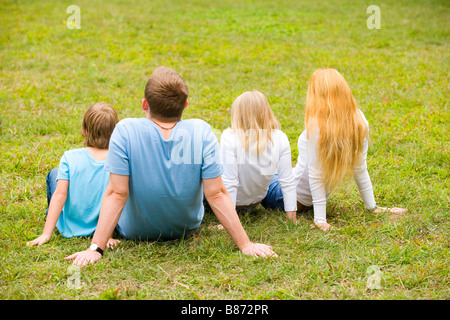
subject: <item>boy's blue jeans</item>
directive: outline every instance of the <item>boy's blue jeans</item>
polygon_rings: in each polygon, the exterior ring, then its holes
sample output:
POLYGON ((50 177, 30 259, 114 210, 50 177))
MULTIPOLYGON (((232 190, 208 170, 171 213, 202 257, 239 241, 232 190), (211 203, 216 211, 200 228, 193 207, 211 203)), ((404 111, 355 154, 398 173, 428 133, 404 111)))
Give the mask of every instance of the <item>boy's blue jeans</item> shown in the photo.
MULTIPOLYGON (((52 197, 52 196, 56 189, 57 181, 56 179, 58 174, 58 167, 56 167, 49 172, 46 179, 47 191, 47 202, 48 206, 50 205, 50 201, 52 197)), ((48 207, 46 213, 47 214, 48 212, 48 207)))

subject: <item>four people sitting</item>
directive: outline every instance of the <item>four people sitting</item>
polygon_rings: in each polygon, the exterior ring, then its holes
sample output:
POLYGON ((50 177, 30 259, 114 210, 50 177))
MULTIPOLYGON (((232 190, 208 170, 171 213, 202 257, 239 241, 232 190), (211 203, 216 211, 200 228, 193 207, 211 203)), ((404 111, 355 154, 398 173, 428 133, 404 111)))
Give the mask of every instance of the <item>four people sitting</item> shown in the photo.
MULTIPOLYGON (((243 93, 234 102, 231 109, 231 127, 222 133, 220 146, 208 123, 198 119, 182 119, 183 110, 188 106, 188 87, 178 73, 168 67, 158 67, 146 83, 142 105, 145 118, 127 118, 117 123, 110 137, 109 144, 97 157, 88 149, 85 155, 99 161, 109 175, 109 180, 93 180, 83 187, 91 191, 94 198, 102 194, 101 209, 82 209, 72 216, 65 207, 61 216, 62 202, 57 189, 60 184, 70 193, 83 188, 71 177, 59 175, 56 190, 51 199, 46 225, 42 236, 27 244, 39 245, 48 240, 59 220, 83 219, 83 215, 98 215, 97 228, 81 235, 93 235, 90 247, 65 258, 79 265, 96 262, 101 258, 106 247, 114 247, 118 241, 111 238, 115 228, 125 239, 150 240, 169 240, 187 237, 198 229, 204 216, 204 198, 221 224, 228 232, 241 252, 247 255, 264 257, 277 256, 269 245, 251 242, 240 222, 237 210, 248 210, 260 204, 266 208, 283 210, 295 224, 297 211, 312 206, 314 211, 314 223, 326 231, 330 227, 326 219, 326 201, 333 189, 348 175, 353 175, 367 209, 407 211, 399 208, 377 208, 367 167, 368 123, 357 105, 349 87, 340 73, 333 69, 319 69, 313 75, 309 85, 306 106, 305 130, 298 139, 299 155, 297 165, 292 169, 291 150, 287 136, 282 132, 265 96, 257 91, 243 93), (96 183, 105 185, 102 191, 94 187, 96 183)), ((100 135, 96 128, 87 130, 87 134, 100 135)), ((98 117, 98 127, 102 127, 102 118, 98 117)), ((70 205, 77 209, 77 204, 71 201, 70 205)))

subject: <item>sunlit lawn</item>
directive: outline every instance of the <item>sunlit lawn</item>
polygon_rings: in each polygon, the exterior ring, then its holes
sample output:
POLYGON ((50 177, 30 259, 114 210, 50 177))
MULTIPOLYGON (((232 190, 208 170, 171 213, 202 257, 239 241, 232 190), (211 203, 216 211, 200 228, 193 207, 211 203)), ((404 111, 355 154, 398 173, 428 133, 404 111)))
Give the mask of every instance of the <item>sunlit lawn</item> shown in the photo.
POLYGON ((361 1, 255 1, 246 3, 235 1, 92 1, 76 1, 81 11, 81 29, 68 29, 66 8, 73 3, 65 1, 3 1, 0 5, 0 149, 0 299, 449 299, 449 131, 449 1, 380 1, 381 29, 369 30, 366 25, 368 3, 361 1), (259 208, 240 217, 251 239, 272 245, 279 257, 275 259, 255 259, 241 254, 225 231, 215 229, 218 220, 208 211, 199 232, 187 240, 168 242, 136 242, 123 239, 118 249, 107 252, 101 261, 80 270, 78 286, 72 285, 74 271, 64 257, 88 246, 90 239, 64 239, 56 231, 51 241, 39 248, 26 248, 25 243, 39 235, 45 222, 46 198, 45 175, 56 165, 65 150, 82 146, 81 119, 84 110, 94 102, 106 101, 117 109, 121 118, 145 116, 140 108, 145 83, 152 70, 161 64, 172 67, 182 75, 190 88, 189 106, 183 118, 202 118, 220 132, 230 125, 229 110, 232 102, 242 91, 259 90, 266 95, 291 143, 294 164, 298 154, 296 142, 303 128, 304 104, 308 79, 315 69, 326 66, 336 68, 345 76, 370 124, 369 169, 378 205, 408 207, 408 213, 403 215, 376 214, 366 211, 354 183, 350 182, 339 188, 330 199, 327 214, 334 229, 327 233, 311 228, 312 212, 301 215, 296 226, 287 223, 282 213, 259 208), (366 272, 373 264, 382 271, 379 290, 366 285, 370 274, 366 272))

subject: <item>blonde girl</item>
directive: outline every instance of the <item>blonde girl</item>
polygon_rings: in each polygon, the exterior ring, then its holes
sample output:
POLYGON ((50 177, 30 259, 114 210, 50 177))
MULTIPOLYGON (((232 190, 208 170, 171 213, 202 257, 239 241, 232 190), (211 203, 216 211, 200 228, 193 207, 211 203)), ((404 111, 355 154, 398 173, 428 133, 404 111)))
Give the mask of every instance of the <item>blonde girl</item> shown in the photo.
POLYGON ((291 151, 289 141, 285 133, 278 129, 279 124, 264 94, 258 91, 247 91, 236 98, 232 105, 231 112, 231 127, 222 133, 220 141, 221 156, 223 167, 222 179, 231 197, 233 203, 237 209, 249 209, 261 204, 266 208, 279 208, 285 211, 289 219, 294 219, 296 214, 296 197, 295 184, 291 161, 291 151), (275 192, 271 188, 273 181, 279 181, 280 189, 275 192))
POLYGON ((353 176, 366 208, 370 210, 398 212, 405 212, 407 209, 397 208, 390 209, 377 207, 374 197, 371 181, 368 173, 366 160, 368 145, 368 123, 364 115, 358 107, 350 88, 343 77, 337 70, 329 68, 323 68, 315 71, 310 80, 307 94, 305 116, 305 131, 300 135, 298 142, 299 158, 294 170, 297 194, 297 205, 299 210, 305 207, 313 206, 315 224, 327 232, 330 227, 326 219, 326 202, 332 192, 343 180, 347 176, 353 176))

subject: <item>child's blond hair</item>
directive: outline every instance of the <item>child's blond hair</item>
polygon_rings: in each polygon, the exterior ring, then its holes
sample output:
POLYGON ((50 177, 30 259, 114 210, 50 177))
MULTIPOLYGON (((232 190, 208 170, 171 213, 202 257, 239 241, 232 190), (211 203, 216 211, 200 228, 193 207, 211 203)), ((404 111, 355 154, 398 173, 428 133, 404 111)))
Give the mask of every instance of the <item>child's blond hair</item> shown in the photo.
POLYGON ((266 97, 260 91, 249 91, 242 94, 236 98, 232 105, 231 112, 231 122, 233 131, 237 134, 245 151, 249 148, 250 144, 254 143, 254 151, 259 154, 266 149, 268 141, 272 141, 271 133, 273 129, 278 129, 279 124, 270 106, 266 97))
POLYGON ((327 191, 329 192, 338 185, 345 176, 352 172, 355 165, 361 160, 363 149, 364 139, 368 137, 368 129, 355 100, 351 90, 344 78, 337 70, 329 68, 322 68, 315 71, 310 80, 307 94, 305 116, 305 125, 309 135, 314 132, 319 135, 317 148, 319 162, 322 170, 322 177, 327 191))
POLYGON ((82 122, 82 133, 85 138, 85 146, 101 149, 108 149, 111 135, 116 125, 119 121, 118 115, 115 109, 105 102, 98 102, 89 107, 84 114, 82 122))

